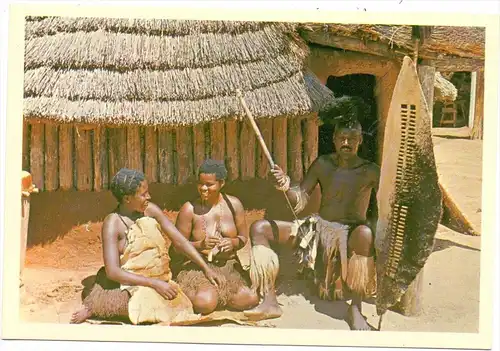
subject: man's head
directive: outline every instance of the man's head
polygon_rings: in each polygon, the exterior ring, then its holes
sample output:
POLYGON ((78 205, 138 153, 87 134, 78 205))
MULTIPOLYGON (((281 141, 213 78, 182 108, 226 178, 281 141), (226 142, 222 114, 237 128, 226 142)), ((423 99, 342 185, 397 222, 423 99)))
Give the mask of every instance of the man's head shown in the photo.
POLYGON ((143 212, 147 206, 150 198, 147 182, 143 173, 136 170, 126 168, 122 168, 116 173, 111 182, 110 189, 114 196, 120 204, 126 203, 131 209, 139 212, 143 212))
POLYGON ((198 175, 198 191, 200 195, 202 200, 206 201, 210 199, 215 200, 219 195, 220 190, 224 186, 227 175, 227 170, 223 161, 220 161, 211 159, 207 159, 199 168, 198 175))
POLYGON ((350 157, 356 155, 359 147, 363 141, 362 134, 362 128, 360 123, 356 119, 350 118, 345 119, 340 119, 336 122, 334 126, 334 130, 333 139, 336 151, 340 156, 346 157, 350 157))

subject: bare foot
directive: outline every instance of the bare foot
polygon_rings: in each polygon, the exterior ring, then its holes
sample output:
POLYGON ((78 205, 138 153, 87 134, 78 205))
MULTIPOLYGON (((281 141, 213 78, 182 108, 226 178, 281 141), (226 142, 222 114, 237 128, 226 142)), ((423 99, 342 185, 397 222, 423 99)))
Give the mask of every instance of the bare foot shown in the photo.
POLYGON ((71 316, 70 323, 73 324, 80 324, 87 320, 92 315, 89 309, 85 306, 84 305, 81 309, 73 313, 72 318, 71 316))
POLYGON ((262 303, 254 308, 249 310, 244 311, 244 315, 248 317, 253 320, 271 319, 280 317, 282 314, 282 310, 277 301, 276 296, 271 296, 267 295, 262 303))
POLYGON ((352 330, 371 330, 370 326, 367 323, 365 319, 356 305, 352 305, 348 307, 347 318, 347 322, 352 330))

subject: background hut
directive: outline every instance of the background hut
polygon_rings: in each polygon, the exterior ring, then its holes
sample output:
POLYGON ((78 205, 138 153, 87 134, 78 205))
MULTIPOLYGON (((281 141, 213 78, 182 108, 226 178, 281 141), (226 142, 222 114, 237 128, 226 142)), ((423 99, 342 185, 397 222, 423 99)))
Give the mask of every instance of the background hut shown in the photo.
POLYGON ((295 180, 300 180, 304 171, 317 154, 317 122, 314 113, 333 96, 307 69, 308 48, 291 24, 240 22, 88 18, 28 17, 25 28, 25 51, 23 169, 32 172, 34 182, 41 190, 74 189, 85 191, 107 189, 111 176, 124 166, 143 170, 150 182, 181 185, 191 181, 199 165, 206 157, 225 159, 231 180, 245 180, 267 176, 268 166, 235 95, 235 89, 242 89, 249 108, 258 122, 277 163, 283 166, 295 180))
POLYGON ((358 85, 366 90, 373 88, 373 98, 377 112, 374 117, 378 123, 376 136, 378 156, 380 156, 383 136, 384 124, 401 61, 405 55, 418 59, 418 68, 423 86, 428 86, 429 94, 433 95, 430 101, 453 102, 458 94, 447 79, 454 72, 473 72, 475 97, 471 103, 472 107, 469 119, 470 135, 475 138, 482 138, 482 126, 484 103, 484 74, 485 28, 471 27, 433 26, 429 27, 410 26, 337 24, 324 24, 306 23, 299 26, 298 30, 301 35, 310 45, 309 67, 324 84, 328 84, 328 79, 343 77, 345 82, 347 77, 356 75, 371 76, 373 84, 366 86, 366 81, 358 80, 358 85), (436 94, 430 91, 429 82, 434 82, 436 94))

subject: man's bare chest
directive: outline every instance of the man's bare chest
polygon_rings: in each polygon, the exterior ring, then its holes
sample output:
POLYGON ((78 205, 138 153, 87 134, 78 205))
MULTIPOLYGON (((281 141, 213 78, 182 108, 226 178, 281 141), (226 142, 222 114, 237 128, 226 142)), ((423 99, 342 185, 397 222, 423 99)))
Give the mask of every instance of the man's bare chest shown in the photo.
POLYGON ((365 167, 361 167, 357 169, 340 169, 332 167, 319 178, 323 196, 331 198, 337 198, 340 200, 346 197, 350 197, 356 194, 360 195, 360 194, 370 190, 370 186, 371 182, 367 171, 365 167))

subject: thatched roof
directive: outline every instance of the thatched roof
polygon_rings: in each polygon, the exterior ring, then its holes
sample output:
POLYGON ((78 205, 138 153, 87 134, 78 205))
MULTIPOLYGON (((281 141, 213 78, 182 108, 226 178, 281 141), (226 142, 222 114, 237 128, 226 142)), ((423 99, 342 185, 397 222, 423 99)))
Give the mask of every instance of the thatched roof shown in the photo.
POLYGON ((455 101, 457 97, 458 92, 456 87, 451 82, 447 80, 438 72, 435 73, 434 94, 434 100, 438 101, 447 102, 455 101))
POLYGON ((32 17, 26 19, 25 48, 24 117, 72 123, 134 124, 149 125, 187 125, 234 117, 244 117, 244 112, 235 95, 236 88, 242 90, 248 106, 255 118, 266 117, 303 115, 318 110, 334 97, 306 68, 307 46, 296 33, 293 24, 276 23, 91 18, 32 17))
MULTIPOLYGON (((485 53, 485 28, 478 27, 433 26, 430 37, 420 44, 420 49, 439 54, 468 58, 484 59, 485 53)), ((355 37, 367 41, 371 41, 380 42, 388 45, 392 49, 402 48, 409 50, 413 50, 414 46, 414 42, 412 38, 412 26, 404 25, 396 25, 342 24, 320 24, 308 23, 300 25, 299 30, 307 32, 318 32, 329 33, 345 37, 355 37)))

